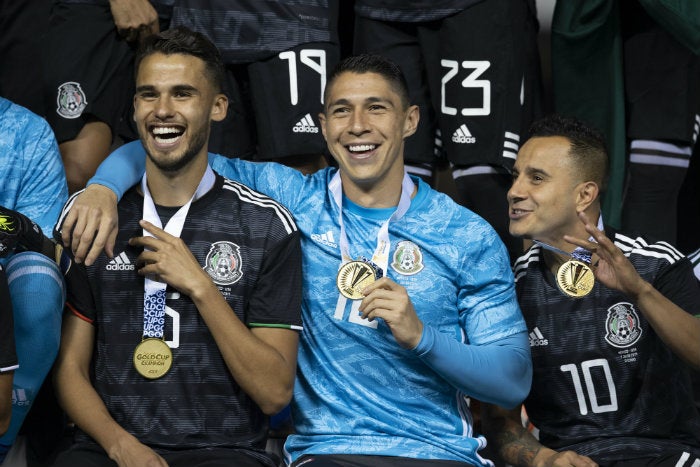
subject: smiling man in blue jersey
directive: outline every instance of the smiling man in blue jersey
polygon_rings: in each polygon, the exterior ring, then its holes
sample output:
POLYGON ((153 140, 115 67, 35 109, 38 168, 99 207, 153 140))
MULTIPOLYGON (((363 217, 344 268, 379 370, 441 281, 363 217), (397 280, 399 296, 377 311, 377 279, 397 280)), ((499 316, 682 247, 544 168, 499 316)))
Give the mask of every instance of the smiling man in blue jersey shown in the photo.
MULTIPOLYGON (((512 407, 524 399, 530 388, 531 365, 524 323, 515 296, 507 250, 492 227, 481 218, 404 171, 404 140, 416 131, 419 109, 409 103, 406 82, 398 67, 380 56, 364 55, 344 59, 329 77, 320 122, 330 151, 340 168, 327 168, 307 176, 278 164, 262 164, 211 156, 213 167, 230 177, 240 180, 284 203, 294 215, 302 235, 303 268, 302 317, 306 325, 300 339, 297 378, 292 406, 295 432, 287 439, 285 449, 293 466, 486 466, 494 464, 478 454, 487 441, 474 431, 467 397, 471 397, 512 407)), ((102 166, 93 185, 75 203, 64 224, 66 244, 74 244, 77 257, 92 263, 106 244, 109 255, 113 252, 111 229, 116 226, 115 195, 101 183, 112 187, 119 195, 144 172, 143 150, 139 144, 125 145, 102 166)))

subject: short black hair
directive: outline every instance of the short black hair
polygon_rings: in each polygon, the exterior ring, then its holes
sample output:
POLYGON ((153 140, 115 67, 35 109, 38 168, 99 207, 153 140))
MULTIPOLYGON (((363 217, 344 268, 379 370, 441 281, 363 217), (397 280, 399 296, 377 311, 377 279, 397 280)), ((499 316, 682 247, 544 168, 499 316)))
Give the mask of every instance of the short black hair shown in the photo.
POLYGON ((324 93, 324 102, 327 103, 328 91, 335 80, 342 74, 348 72, 360 74, 369 73, 375 73, 380 75, 389 82, 392 88, 399 96, 402 104, 404 108, 408 107, 410 101, 407 81, 400 67, 388 58, 377 54, 361 54, 348 57, 339 62, 330 73, 324 93))
POLYGON ((200 33, 189 29, 183 26, 178 26, 147 37, 138 48, 135 58, 134 70, 137 74, 141 62, 145 57, 157 53, 161 53, 166 55, 179 54, 194 56, 204 61, 206 72, 217 92, 221 92, 224 80, 224 65, 220 53, 217 48, 207 37, 200 33))
POLYGON ((601 132, 594 127, 579 119, 556 114, 552 114, 534 122, 531 126, 529 132, 529 138, 536 137, 550 137, 557 136, 567 138, 571 145, 569 153, 576 167, 583 178, 597 183, 601 192, 605 191, 607 187, 609 164, 608 153, 604 137, 601 132))

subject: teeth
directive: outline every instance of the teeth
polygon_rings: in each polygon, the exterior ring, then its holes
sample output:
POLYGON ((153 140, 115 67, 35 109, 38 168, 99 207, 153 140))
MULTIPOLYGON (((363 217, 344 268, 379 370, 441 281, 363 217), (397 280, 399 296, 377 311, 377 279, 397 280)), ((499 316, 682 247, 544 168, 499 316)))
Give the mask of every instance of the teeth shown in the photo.
POLYGON ((376 145, 366 144, 364 145, 351 145, 347 148, 352 152, 364 152, 374 150, 376 147, 376 145))
POLYGON ((178 128, 172 127, 154 127, 152 131, 154 135, 162 135, 167 134, 180 133, 183 131, 178 128))

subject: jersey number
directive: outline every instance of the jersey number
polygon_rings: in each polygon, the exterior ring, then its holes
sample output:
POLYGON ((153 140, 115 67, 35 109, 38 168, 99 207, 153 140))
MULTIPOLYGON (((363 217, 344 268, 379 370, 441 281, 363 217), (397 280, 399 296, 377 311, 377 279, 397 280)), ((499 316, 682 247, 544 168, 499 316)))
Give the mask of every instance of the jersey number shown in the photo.
MULTIPOLYGON (((352 323, 376 329, 378 326, 378 320, 370 321, 361 317, 359 309, 362 300, 352 300, 348 321, 352 323)), ((334 318, 337 320, 343 320, 348 300, 345 296, 339 294, 335 309, 334 318)))
MULTIPOLYGON (((608 362, 604 359, 596 359, 581 362, 581 372, 583 375, 589 402, 592 413, 600 413, 617 411, 618 407, 615 386, 608 362), (591 368, 600 367, 604 373, 607 385, 607 389, 609 393, 610 403, 603 405, 599 405, 596 390, 593 383, 591 368)), ((588 409, 584 392, 579 374, 579 370, 576 364, 567 364, 560 367, 561 371, 570 373, 572 378, 579 406, 580 413, 585 416, 588 412, 588 409)))
MULTIPOLYGON (((326 83, 326 55, 324 50, 320 49, 305 49, 300 51, 299 58, 300 63, 309 67, 320 75, 320 87, 319 98, 321 103, 323 103, 323 94, 326 83)), ((299 100, 298 81, 296 52, 292 51, 286 51, 279 54, 280 59, 288 61, 290 96, 291 105, 296 105, 299 100)))
MULTIPOLYGON (((180 332, 180 317, 179 313, 175 310, 171 308, 166 305, 165 312, 166 316, 172 317, 172 340, 165 340, 166 344, 171 348, 179 348, 180 332)), ((172 293, 168 293, 166 298, 170 300, 178 299, 181 295, 177 292, 172 293)))
MULTIPOLYGON (((463 61, 460 66, 471 71, 461 84, 465 88, 472 88, 481 89, 482 95, 482 106, 473 108, 461 108, 460 112, 462 116, 481 116, 490 115, 491 111, 490 107, 491 103, 491 85, 489 80, 483 79, 478 79, 490 66, 490 61, 463 61)), ((447 105, 445 87, 448 82, 459 73, 460 67, 459 62, 454 60, 448 60, 442 59, 441 65, 449 70, 442 76, 441 91, 441 113, 448 115, 457 115, 459 109, 447 105)))

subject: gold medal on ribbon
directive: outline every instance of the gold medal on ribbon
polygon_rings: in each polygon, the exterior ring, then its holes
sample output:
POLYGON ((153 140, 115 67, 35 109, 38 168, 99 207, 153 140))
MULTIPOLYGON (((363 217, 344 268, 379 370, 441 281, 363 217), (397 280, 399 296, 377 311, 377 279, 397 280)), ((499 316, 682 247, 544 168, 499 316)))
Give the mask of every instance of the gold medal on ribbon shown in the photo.
POLYGON ((159 338, 145 338, 136 347, 133 356, 133 363, 136 370, 139 374, 148 379, 157 379, 165 375, 170 369, 172 365, 172 351, 164 340, 159 338))
POLYGON ((342 295, 350 299, 356 300, 364 298, 362 291, 363 289, 377 280, 377 271, 370 263, 363 261, 350 261, 342 265, 338 271, 337 280, 337 286, 342 295))
POLYGON ((595 278, 592 270, 589 265, 584 262, 576 260, 568 260, 558 268, 556 277, 557 283, 559 287, 565 294, 575 298, 579 298, 584 296, 591 292, 595 282, 595 278))

